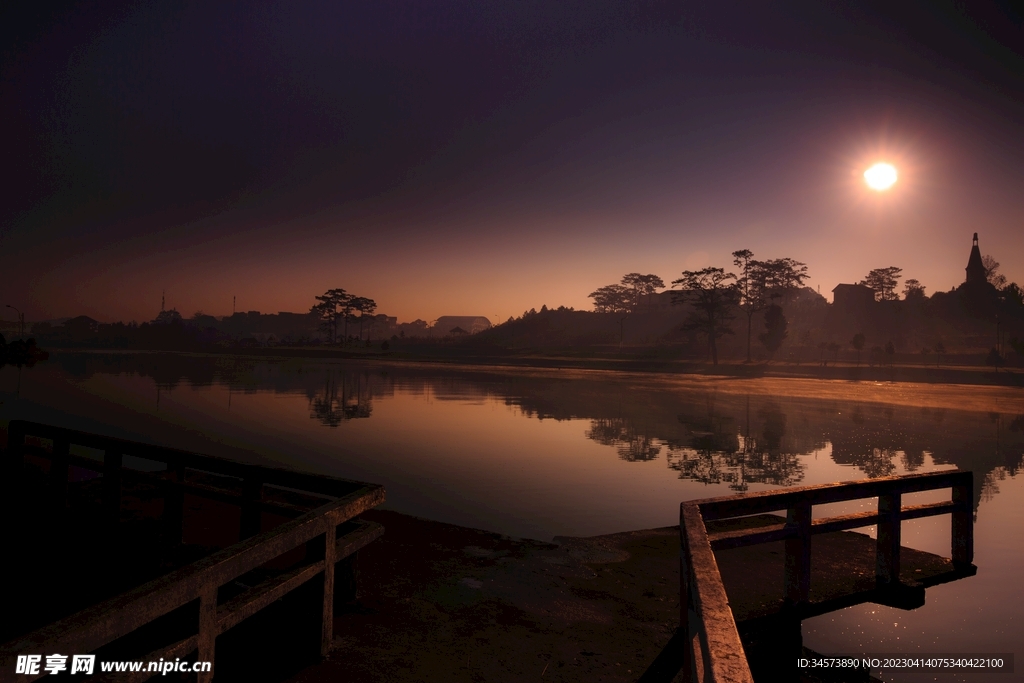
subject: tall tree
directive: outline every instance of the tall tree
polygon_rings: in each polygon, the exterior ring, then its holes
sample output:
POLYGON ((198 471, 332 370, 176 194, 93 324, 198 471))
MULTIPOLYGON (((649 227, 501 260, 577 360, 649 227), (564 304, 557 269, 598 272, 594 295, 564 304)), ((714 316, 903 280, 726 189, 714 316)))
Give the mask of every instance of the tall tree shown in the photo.
POLYGON ((891 301, 899 299, 896 290, 901 277, 902 269, 894 266, 884 268, 872 269, 868 274, 859 284, 867 286, 875 290, 876 296, 876 300, 883 301, 891 301))
POLYGON ((594 299, 594 307, 596 312, 611 313, 627 313, 631 310, 632 292, 628 287, 620 284, 613 284, 599 288, 587 296, 594 299))
POLYGON ((787 336, 788 322, 780 306, 773 304, 767 310, 765 316, 765 331, 759 335, 759 339, 765 347, 771 358, 776 353, 787 336))
POLYGON ((374 300, 364 297, 353 297, 350 303, 353 314, 358 313, 359 329, 359 339, 362 340, 363 326, 367 318, 372 317, 376 310, 377 306, 374 300))
POLYGON ((695 330, 705 335, 708 342, 708 349, 714 365, 718 365, 717 339, 726 334, 734 334, 728 322, 734 318, 731 311, 740 298, 736 283, 736 274, 727 273, 721 268, 708 267, 698 271, 682 271, 682 278, 672 281, 673 287, 678 286, 682 291, 673 292, 673 304, 688 303, 694 308, 682 326, 686 330, 695 330))
POLYGON ((737 286, 739 294, 739 307, 747 315, 747 361, 751 362, 752 318, 758 312, 767 308, 777 299, 784 299, 800 287, 809 276, 807 265, 788 257, 764 261, 754 260, 752 251, 744 249, 732 253, 734 265, 740 270, 737 286))
POLYGON ((866 341, 866 336, 862 333, 858 333, 854 335, 851 344, 857 352, 857 365, 859 365, 861 358, 861 353, 866 341))
POLYGON ((985 255, 982 260, 983 265, 985 269, 986 278, 988 282, 998 289, 1000 289, 1005 286, 1007 281, 1006 277, 998 272, 1000 265, 991 255, 985 255))
POLYGON ((312 313, 317 316, 321 328, 327 332, 331 343, 336 340, 338 323, 339 319, 346 317, 350 312, 353 297, 341 288, 329 289, 322 295, 314 297, 319 302, 310 308, 312 313))
POLYGON ((916 279, 912 278, 906 280, 904 283, 904 299, 909 301, 914 300, 921 300, 925 298, 925 287, 916 279))
POLYGON ((650 302, 650 296, 658 290, 664 288, 665 284, 659 276, 652 274, 629 273, 624 276, 621 281, 622 285, 628 287, 632 292, 632 308, 634 309, 640 304, 642 297, 647 297, 648 303, 650 302))
POLYGON ((764 286, 770 299, 782 299, 793 294, 801 286, 808 277, 808 267, 803 263, 787 257, 778 259, 773 259, 763 262, 760 266, 763 270, 764 286))
POLYGON ((751 362, 752 317, 757 312, 764 309, 768 304, 764 273, 763 262, 753 259, 753 252, 747 249, 732 252, 734 266, 740 269, 740 274, 736 284, 739 297, 739 306, 747 318, 747 362, 751 362))

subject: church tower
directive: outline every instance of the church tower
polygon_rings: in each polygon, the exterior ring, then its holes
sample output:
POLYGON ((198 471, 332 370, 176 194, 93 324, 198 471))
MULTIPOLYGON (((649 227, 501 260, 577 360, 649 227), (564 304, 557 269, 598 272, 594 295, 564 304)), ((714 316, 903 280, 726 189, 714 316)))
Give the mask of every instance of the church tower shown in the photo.
POLYGON ((974 233, 973 244, 966 270, 966 283, 969 284, 987 282, 986 270, 983 264, 978 242, 978 233, 974 233))

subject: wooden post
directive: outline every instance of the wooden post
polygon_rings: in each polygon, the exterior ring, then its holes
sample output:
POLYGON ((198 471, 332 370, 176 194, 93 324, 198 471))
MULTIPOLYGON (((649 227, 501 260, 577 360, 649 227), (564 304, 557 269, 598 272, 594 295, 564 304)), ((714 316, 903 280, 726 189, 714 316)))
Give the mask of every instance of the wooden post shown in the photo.
MULTIPOLYGON (((218 586, 213 583, 202 586, 200 598, 197 661, 205 661, 214 662, 217 631, 217 610, 218 586)), ((214 672, 199 672, 197 678, 198 683, 210 683, 213 678, 214 672)))
POLYGON ((894 492, 878 496, 878 512, 880 518, 877 527, 876 576, 876 583, 880 586, 896 585, 900 582, 901 510, 901 493, 894 492))
POLYGON ((110 523, 116 526, 120 520, 120 510, 123 457, 122 453, 112 448, 108 448, 104 454, 103 489, 103 500, 105 515, 110 523))
POLYGON ((694 667, 695 653, 693 647, 693 633, 690 627, 690 590, 691 582, 689 570, 687 537, 685 531, 685 520, 683 514, 683 506, 680 505, 680 548, 679 561, 680 595, 679 600, 680 618, 679 631, 683 648, 682 657, 682 683, 692 683, 694 676, 694 667))
POLYGON ((967 472, 963 484, 952 487, 952 500, 957 506, 957 510, 951 514, 951 552, 954 566, 960 568, 968 566, 973 562, 973 472, 967 472))
POLYGON ((681 596, 681 623, 679 631, 683 649, 681 661, 682 683, 691 683, 695 680, 696 652, 694 646, 694 639, 697 632, 695 615, 692 610, 692 600, 691 591, 692 581, 687 568, 682 576, 684 587, 681 596))
POLYGON ((243 540, 260 533, 262 525, 262 512, 259 504, 262 499, 262 481, 254 476, 248 476, 243 480, 241 521, 240 538, 243 540))
POLYGON ((53 442, 53 448, 50 469, 50 483, 53 506, 57 509, 62 509, 66 506, 67 500, 69 465, 69 454, 70 442, 67 438, 54 437, 53 442))
POLYGON ((334 602, 335 580, 336 546, 336 524, 329 518, 328 527, 324 539, 324 578, 321 647, 321 656, 327 656, 332 648, 334 636, 334 602))
POLYGON ((787 511, 787 526, 795 527, 797 536, 785 540, 785 597, 788 603, 795 604, 806 602, 809 598, 811 558, 811 536, 812 504, 808 501, 801 501, 787 511))

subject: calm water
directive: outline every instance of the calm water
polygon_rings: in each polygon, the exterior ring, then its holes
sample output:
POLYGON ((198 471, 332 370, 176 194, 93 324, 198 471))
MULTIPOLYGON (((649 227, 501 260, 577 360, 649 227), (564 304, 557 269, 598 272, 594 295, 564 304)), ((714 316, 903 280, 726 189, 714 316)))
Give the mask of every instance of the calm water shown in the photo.
MULTIPOLYGON (((0 368, 0 421, 30 419, 254 462, 281 464, 299 469, 385 484, 390 508, 432 519, 546 541, 556 535, 590 535, 677 524, 679 501, 739 492, 957 467, 975 471, 977 577, 929 589, 926 607, 910 612, 866 604, 804 622, 805 644, 821 652, 1024 652, 1021 568, 1024 564, 1024 477, 1017 477, 1024 455, 1024 391, 1014 389, 785 380, 715 380, 648 375, 301 361, 267 361, 149 354, 123 355, 66 354, 30 369, 0 368)), ((904 523, 904 545, 949 555, 949 520, 942 517, 904 523)), ((975 680, 970 676, 931 674, 886 680, 975 680)), ((857 510, 856 504, 821 511, 825 514, 857 510)), ((1009 677, 988 675, 979 680, 1005 680, 1009 677)), ((939 500, 939 494, 907 502, 939 500)))

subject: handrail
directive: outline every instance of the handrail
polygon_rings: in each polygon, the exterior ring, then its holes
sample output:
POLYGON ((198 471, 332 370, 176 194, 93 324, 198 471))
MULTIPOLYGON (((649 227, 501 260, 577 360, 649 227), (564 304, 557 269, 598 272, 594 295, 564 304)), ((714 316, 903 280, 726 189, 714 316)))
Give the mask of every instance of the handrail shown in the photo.
MULTIPOLYGON (((324 582, 321 651, 326 655, 333 639, 333 617, 335 565, 381 535, 384 528, 372 523, 358 523, 355 529, 337 537, 337 527, 384 501, 385 493, 382 486, 241 464, 201 455, 22 421, 11 421, 7 465, 19 465, 28 435, 54 439, 50 482, 63 471, 65 492, 70 443, 105 449, 105 454, 128 454, 210 472, 226 473, 243 478, 243 495, 234 497, 240 504, 262 509, 261 492, 263 483, 299 489, 308 482, 314 493, 332 491, 343 494, 266 532, 250 534, 248 538, 175 571, 0 646, 0 681, 12 680, 16 655, 28 652, 91 652, 193 601, 199 600, 199 633, 142 658, 153 661, 169 655, 171 659, 198 650, 198 661, 214 661, 215 637, 307 581, 321 574, 324 582), (218 604, 218 588, 294 549, 311 542, 322 548, 322 556, 254 587, 223 604, 218 604), (258 480, 259 487, 244 485, 258 480)), ((183 481, 171 482, 171 493, 183 492, 183 481)), ((120 456, 113 467, 103 472, 121 474, 120 456)), ((211 672, 199 674, 199 681, 210 681, 211 672)))
POLYGON ((954 568, 969 568, 973 559, 972 471, 945 471, 793 488, 684 502, 680 508, 680 627, 684 641, 683 680, 692 681, 699 671, 704 683, 749 683, 753 680, 714 554, 714 550, 785 540, 785 592, 787 603, 795 606, 809 601, 811 536, 877 524, 876 585, 881 589, 899 585, 901 520, 951 514, 951 552, 954 568), (786 523, 739 530, 708 533, 706 522, 766 513, 787 509, 786 523), (878 497, 878 510, 813 520, 812 506, 872 497, 878 497), (947 488, 952 489, 951 501, 902 507, 901 494, 947 488))

